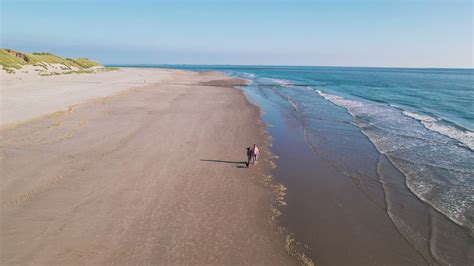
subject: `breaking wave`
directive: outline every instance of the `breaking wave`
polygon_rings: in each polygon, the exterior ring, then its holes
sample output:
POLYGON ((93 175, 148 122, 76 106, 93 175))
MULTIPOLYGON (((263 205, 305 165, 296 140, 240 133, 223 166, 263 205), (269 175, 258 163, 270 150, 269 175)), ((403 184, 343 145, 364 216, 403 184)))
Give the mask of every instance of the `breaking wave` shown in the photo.
POLYGON ((421 122, 426 128, 439 133, 447 136, 458 141, 464 145, 474 151, 474 132, 469 131, 460 129, 453 126, 442 124, 441 120, 427 115, 422 115, 414 112, 406 111, 401 112, 407 116, 415 119, 421 122))

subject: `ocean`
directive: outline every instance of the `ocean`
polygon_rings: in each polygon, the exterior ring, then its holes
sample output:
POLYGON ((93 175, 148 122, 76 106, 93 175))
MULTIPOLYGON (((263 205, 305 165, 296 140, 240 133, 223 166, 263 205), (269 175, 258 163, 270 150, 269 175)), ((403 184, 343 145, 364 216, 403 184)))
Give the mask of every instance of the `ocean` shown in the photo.
MULTIPOLYGON (((461 264, 474 262, 473 240, 474 224, 474 69, 417 69, 395 68, 321 67, 249 66, 157 66, 196 70, 219 70, 231 75, 247 79, 252 82, 244 89, 249 99, 261 107, 265 113, 262 118, 269 126, 268 130, 273 139, 272 152, 279 157, 274 175, 291 191, 293 185, 293 203, 289 192, 290 205, 297 209, 304 205, 301 194, 307 186, 316 188, 304 193, 319 193, 317 188, 332 180, 323 181, 315 172, 321 170, 308 168, 295 186, 294 172, 294 167, 303 168, 320 160, 336 172, 349 178, 363 195, 386 213, 399 233, 424 259, 426 263, 461 264), (283 159, 296 146, 302 147, 291 157, 301 157, 290 166, 291 158, 283 159), (292 123, 298 123, 302 133, 292 132, 292 123), (304 144, 315 155, 303 155, 304 144), (415 198, 423 203, 415 208, 415 198), (422 226, 417 220, 428 220, 422 226), (387 170, 388 164, 396 170, 387 170), (448 247, 447 242, 459 250, 448 247), (279 167, 291 168, 283 171, 279 167)), ((306 235, 310 229, 300 230, 304 218, 294 220, 294 216, 309 215, 307 210, 280 218, 292 231, 296 231, 296 239, 315 248, 319 241, 306 235)), ((316 261, 323 256, 321 252, 312 252, 316 261)), ((322 210, 317 210, 313 216, 321 215, 322 210)), ((307 202, 315 199, 310 197, 304 197, 307 202)), ((316 226, 314 221, 305 226, 316 226)))

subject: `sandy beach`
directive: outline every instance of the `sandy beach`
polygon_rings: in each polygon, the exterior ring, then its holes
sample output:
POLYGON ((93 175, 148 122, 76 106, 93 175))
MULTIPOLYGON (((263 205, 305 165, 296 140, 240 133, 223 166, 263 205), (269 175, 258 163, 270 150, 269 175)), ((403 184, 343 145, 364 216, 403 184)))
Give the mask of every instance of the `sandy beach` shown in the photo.
POLYGON ((83 75, 76 74, 72 75, 63 75, 41 76, 25 66, 24 71, 18 71, 14 74, 9 74, 4 71, 0 71, 0 94, 2 97, 1 108, 0 125, 22 122, 43 115, 66 109, 71 106, 91 99, 108 96, 114 93, 135 87, 143 86, 149 84, 177 82, 176 76, 177 74, 170 70, 165 70, 157 71, 153 69, 141 68, 122 68, 119 70, 83 75))
POLYGON ((259 109, 248 102, 241 90, 228 86, 243 81, 231 79, 218 72, 198 72, 152 69, 123 69, 105 73, 13 79, 2 77, 1 177, 1 260, 3 265, 27 265, 182 264, 246 264, 291 265, 297 262, 285 251, 285 240, 272 223, 272 206, 275 200, 275 191, 264 179, 271 166, 263 145, 263 159, 256 167, 244 168, 245 148, 254 143, 265 144, 264 126, 259 121, 259 109))

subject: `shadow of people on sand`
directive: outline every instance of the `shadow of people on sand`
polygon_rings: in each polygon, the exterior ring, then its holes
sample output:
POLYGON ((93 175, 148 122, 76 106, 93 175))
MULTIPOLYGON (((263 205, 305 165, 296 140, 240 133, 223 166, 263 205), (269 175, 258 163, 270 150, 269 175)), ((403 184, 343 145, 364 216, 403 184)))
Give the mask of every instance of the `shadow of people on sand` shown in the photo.
POLYGON ((201 159, 200 161, 210 162, 221 163, 233 164, 237 164, 236 167, 239 168, 247 168, 247 162, 243 161, 236 161, 218 160, 213 160, 201 159))

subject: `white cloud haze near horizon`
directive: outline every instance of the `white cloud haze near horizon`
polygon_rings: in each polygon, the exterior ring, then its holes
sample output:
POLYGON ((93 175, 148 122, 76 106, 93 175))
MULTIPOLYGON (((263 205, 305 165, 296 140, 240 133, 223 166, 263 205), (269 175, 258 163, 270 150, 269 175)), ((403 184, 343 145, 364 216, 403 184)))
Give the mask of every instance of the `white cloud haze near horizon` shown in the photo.
POLYGON ((473 67, 473 3, 469 1, 265 1, 146 1, 20 1, 3 0, 2 5, 2 47, 31 52, 45 51, 68 57, 88 57, 106 64, 219 64, 274 65, 356 66, 403 67, 473 67))

